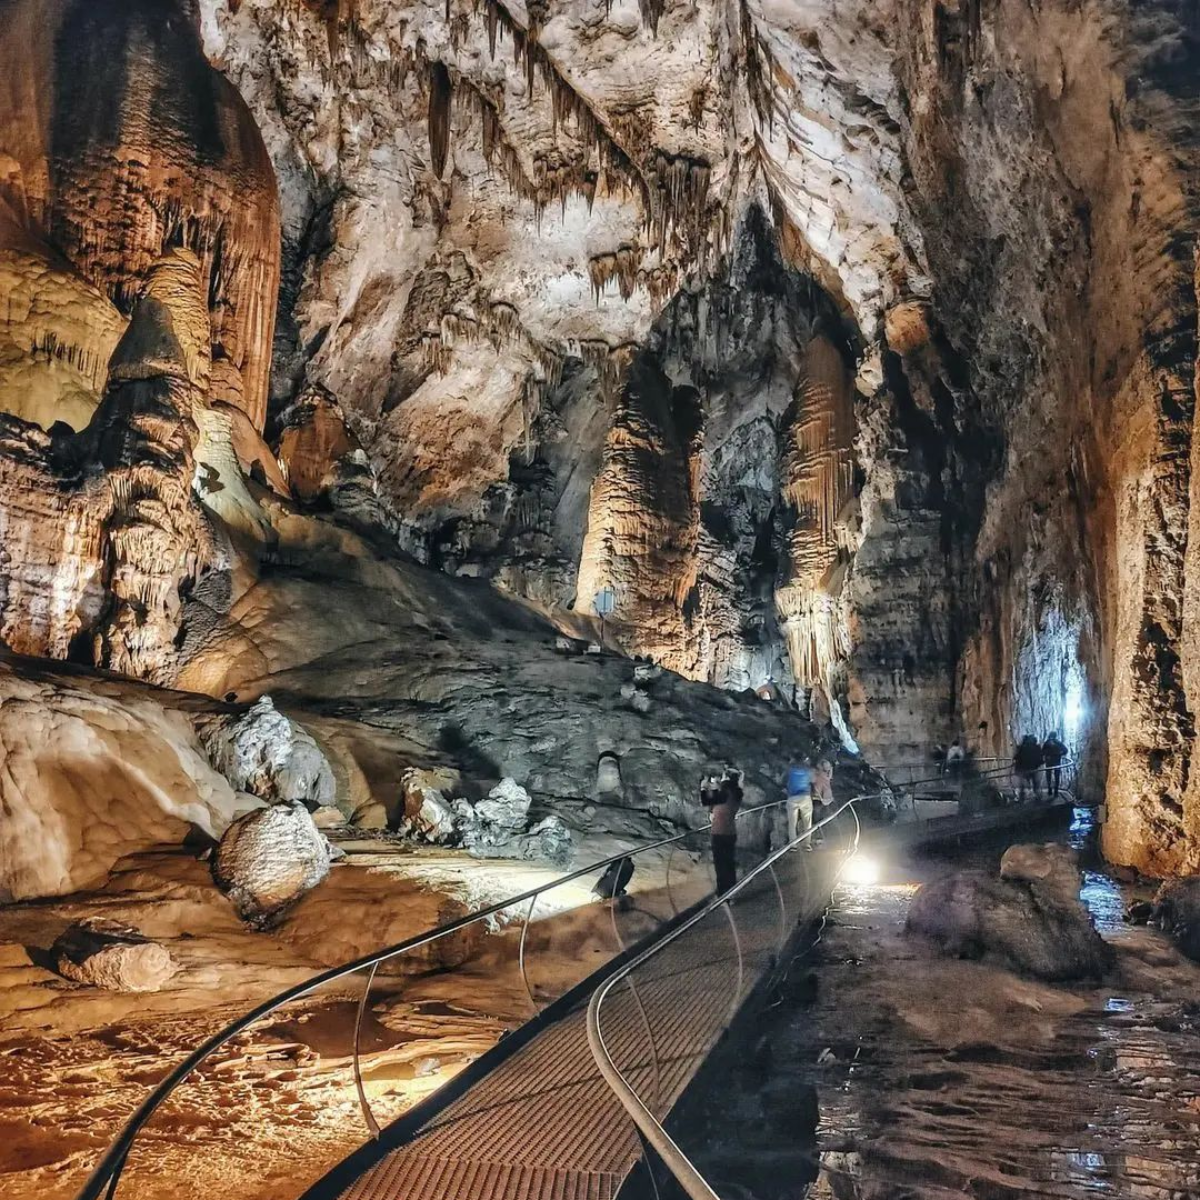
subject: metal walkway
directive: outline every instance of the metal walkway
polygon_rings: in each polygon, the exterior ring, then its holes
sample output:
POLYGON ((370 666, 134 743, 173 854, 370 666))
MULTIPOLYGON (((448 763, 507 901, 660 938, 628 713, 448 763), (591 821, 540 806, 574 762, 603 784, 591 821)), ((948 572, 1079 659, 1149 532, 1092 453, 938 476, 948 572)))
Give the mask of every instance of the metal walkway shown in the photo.
MULTIPOLYGON (((588 1041, 587 1012, 594 986, 534 1039, 503 1059, 461 1097, 430 1117, 402 1146, 391 1150, 348 1185, 335 1174, 307 1194, 353 1200, 611 1200, 643 1152, 638 1133, 622 1101, 602 1074, 588 1041)), ((822 910, 829 899, 828 854, 805 854, 798 846, 777 863, 778 875, 763 871, 747 882, 732 904, 716 906, 664 948, 617 980, 603 1002, 602 1017, 603 1044, 613 1063, 657 1119, 664 1119, 742 1004, 771 971, 796 927, 822 910)))

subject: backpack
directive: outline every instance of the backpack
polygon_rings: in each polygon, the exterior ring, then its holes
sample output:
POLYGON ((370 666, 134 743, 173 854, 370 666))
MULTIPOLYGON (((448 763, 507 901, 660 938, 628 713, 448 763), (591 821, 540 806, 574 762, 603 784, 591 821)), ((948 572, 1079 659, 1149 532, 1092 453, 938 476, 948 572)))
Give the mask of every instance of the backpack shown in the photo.
POLYGON ((634 871, 634 865, 632 859, 626 856, 610 864, 606 869, 594 887, 593 894, 604 899, 618 898, 624 894, 634 871))

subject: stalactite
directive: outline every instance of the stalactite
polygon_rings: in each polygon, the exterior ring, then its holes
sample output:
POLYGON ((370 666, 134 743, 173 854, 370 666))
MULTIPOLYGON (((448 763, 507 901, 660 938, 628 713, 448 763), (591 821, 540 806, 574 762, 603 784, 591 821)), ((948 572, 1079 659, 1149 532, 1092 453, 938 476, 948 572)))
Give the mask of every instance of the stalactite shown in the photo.
POLYGON ((647 171, 651 202, 646 218, 647 228, 661 254, 667 247, 670 234, 680 245, 697 250, 703 243, 706 230, 706 214, 711 168, 707 162, 685 156, 671 156, 657 151, 647 171))
POLYGON ((747 0, 741 0, 740 8, 742 45, 745 64, 746 85, 751 102, 761 121, 766 123, 769 131, 774 132, 775 103, 769 80, 775 74, 776 64, 770 49, 759 36, 754 24, 747 0))
POLYGON ((658 27, 666 7, 665 0, 639 0, 639 9, 642 20, 650 29, 653 36, 657 37, 658 27))
POLYGON ((622 244, 614 253, 598 255, 589 259, 588 268, 595 301, 599 302, 609 283, 615 280, 622 300, 629 300, 645 276, 640 269, 644 253, 643 249, 636 245, 622 244))
POLYGON ((445 169, 449 148, 451 107, 454 93, 453 83, 446 65, 439 61, 431 61, 429 69, 428 134, 432 169, 437 178, 442 178, 445 169))
POLYGON ((524 69, 528 94, 532 99, 538 79, 550 95, 554 126, 570 121, 580 142, 594 151, 601 175, 613 177, 605 182, 611 187, 613 182, 624 190, 632 190, 647 205, 649 199, 644 179, 631 159, 598 120, 589 105, 561 74, 548 53, 536 40, 536 31, 528 32, 517 24, 499 0, 482 0, 491 56, 495 57, 497 43, 501 34, 506 35, 512 43, 514 65, 524 69))

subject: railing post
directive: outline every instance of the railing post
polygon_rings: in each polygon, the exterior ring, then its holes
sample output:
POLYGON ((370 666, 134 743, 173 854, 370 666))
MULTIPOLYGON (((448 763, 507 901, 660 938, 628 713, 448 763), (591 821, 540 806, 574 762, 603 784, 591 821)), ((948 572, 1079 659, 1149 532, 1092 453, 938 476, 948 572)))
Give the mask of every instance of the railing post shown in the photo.
POLYGON ((527 973, 525 951, 527 935, 536 902, 540 893, 536 893, 530 900, 525 916, 519 944, 519 966, 522 979, 532 1006, 537 1011, 538 1003, 534 996, 527 973))
POLYGON ((730 925, 733 936, 737 957, 737 981, 730 1010, 725 1022, 726 1028, 731 1024, 740 1005, 742 989, 744 982, 744 960, 740 936, 730 903, 727 899, 722 906, 730 925))
POLYGON ((128 1148, 113 1166, 112 1172, 106 1192, 106 1200, 114 1200, 120 1180, 123 1174, 127 1160, 128 1154, 128 1148))
POLYGON ((778 948, 776 952, 776 962, 781 958, 787 942, 788 930, 786 906, 782 888, 773 863, 768 866, 780 905, 780 936, 778 948))
POLYGON ((354 1031, 353 1052, 353 1073, 361 1111, 366 1125, 372 1139, 378 1140, 381 1130, 375 1119, 365 1092, 361 1070, 361 1032, 364 1015, 370 992, 377 971, 378 963, 372 963, 358 1006, 354 1031))

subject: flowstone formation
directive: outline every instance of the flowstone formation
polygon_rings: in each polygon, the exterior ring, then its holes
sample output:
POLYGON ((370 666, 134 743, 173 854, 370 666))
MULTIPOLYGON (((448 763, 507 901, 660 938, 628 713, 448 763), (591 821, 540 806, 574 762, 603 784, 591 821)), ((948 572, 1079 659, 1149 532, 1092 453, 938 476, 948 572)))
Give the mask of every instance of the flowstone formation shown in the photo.
MULTIPOLYGON (((260 430, 265 417, 279 268, 279 217, 274 172, 255 123, 235 88, 208 64, 202 52, 194 0, 6 0, 0 8, 0 72, 6 80, 0 110, 0 230, 5 209, 29 240, 23 252, 0 233, 0 266, 29 297, 27 312, 6 310, 6 321, 26 337, 26 349, 43 362, 43 374, 65 376, 64 361, 95 384, 106 361, 104 332, 116 316, 90 288, 125 314, 139 294, 145 273, 169 246, 185 246, 199 256, 212 320, 213 396, 242 408, 260 430), (57 306, 67 299, 89 307, 88 315, 63 324, 57 306), (53 248, 38 261, 36 239, 53 248)), ((86 424, 80 397, 60 399, 50 381, 39 381, 40 399, 7 400, 8 391, 26 391, 30 367, 10 362, 0 380, 4 407, 48 427, 56 420, 86 424)))

